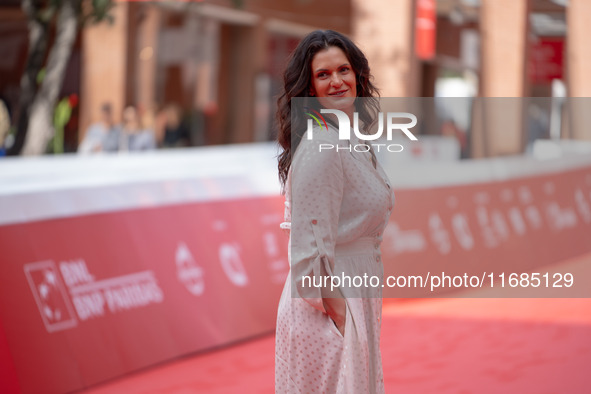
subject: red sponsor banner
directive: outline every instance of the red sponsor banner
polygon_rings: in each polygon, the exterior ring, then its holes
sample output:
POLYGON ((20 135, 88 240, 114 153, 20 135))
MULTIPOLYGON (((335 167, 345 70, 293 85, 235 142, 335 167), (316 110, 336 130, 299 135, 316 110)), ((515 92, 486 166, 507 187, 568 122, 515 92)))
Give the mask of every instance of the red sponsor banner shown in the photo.
POLYGON ((564 38, 550 38, 540 38, 530 44, 530 54, 528 68, 531 82, 535 84, 549 84, 554 79, 562 79, 564 67, 564 49, 565 45, 564 38))
POLYGON ((3 331, 3 326, 0 320, 0 391, 8 393, 16 393, 20 392, 16 371, 6 337, 3 331))
POLYGON ((427 60, 432 59, 435 55, 436 27, 436 7, 435 0, 418 0, 416 4, 417 4, 415 28, 415 50, 416 54, 420 59, 427 60))
MULTIPOLYGON (((159 206, 145 209, 126 210, 0 226, 0 247, 2 252, 0 300, 0 366, 6 378, 0 382, 1 392, 68 392, 188 354, 244 339, 274 330, 277 304, 287 271, 287 236, 279 228, 283 213, 283 196, 273 196, 159 206)), ((477 264, 484 270, 525 272, 591 251, 591 167, 497 182, 444 187, 396 190, 396 204, 381 246, 386 275, 412 274, 435 267, 450 274, 461 274, 477 264)), ((394 288, 384 288, 385 296, 399 297, 394 288)), ((415 296, 425 296, 425 291, 419 289, 415 296)), ((414 296, 405 288, 404 297, 414 296)), ((577 278, 584 285, 586 278, 577 278)))
POLYGON ((288 270, 287 253, 287 237, 278 226, 282 219, 283 203, 278 197, 169 206, 43 221, 0 227, 0 247, 3 253, 0 275, 3 279, 0 289, 1 319, 22 391, 28 393, 73 391, 142 368, 187 354, 270 332, 275 328, 277 302, 288 270))
MULTIPOLYGON (((482 273, 493 274, 498 280, 498 274, 521 273, 531 271, 591 251, 591 167, 560 173, 496 182, 439 188, 435 189, 401 190, 396 194, 397 199, 396 206, 405 208, 393 211, 392 218, 385 232, 382 247, 385 263, 385 275, 423 275, 445 272, 450 275, 462 275, 466 273, 482 273)), ((401 288, 386 287, 384 297, 423 297, 461 290, 449 286, 445 289, 436 289, 437 294, 423 288, 401 288)), ((562 296, 589 296, 587 278, 579 278, 574 289, 564 289, 562 296)))

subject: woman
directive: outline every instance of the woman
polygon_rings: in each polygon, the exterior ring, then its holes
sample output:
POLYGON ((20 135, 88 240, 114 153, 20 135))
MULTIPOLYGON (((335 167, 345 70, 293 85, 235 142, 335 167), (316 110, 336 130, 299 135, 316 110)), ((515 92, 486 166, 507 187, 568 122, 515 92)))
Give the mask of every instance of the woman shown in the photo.
POLYGON ((378 110, 377 90, 370 81, 370 71, 366 58, 350 39, 339 33, 329 30, 313 32, 301 41, 290 58, 284 77, 284 91, 278 100, 279 142, 283 149, 278 166, 286 201, 285 220, 281 227, 290 229, 289 249, 290 271, 279 303, 276 336, 276 360, 275 383, 277 393, 384 393, 383 376, 379 346, 381 319, 381 286, 358 289, 343 286, 333 289, 310 286, 310 277, 320 278, 332 275, 383 277, 383 268, 379 250, 382 234, 393 206, 393 195, 387 178, 372 152, 350 148, 361 141, 340 140, 334 118, 324 114, 327 124, 312 130, 312 138, 303 137, 308 128, 308 115, 323 108, 339 110, 347 114, 352 122, 354 112, 358 113, 360 124, 369 129, 378 110), (320 150, 321 146, 337 146, 342 149, 320 150))

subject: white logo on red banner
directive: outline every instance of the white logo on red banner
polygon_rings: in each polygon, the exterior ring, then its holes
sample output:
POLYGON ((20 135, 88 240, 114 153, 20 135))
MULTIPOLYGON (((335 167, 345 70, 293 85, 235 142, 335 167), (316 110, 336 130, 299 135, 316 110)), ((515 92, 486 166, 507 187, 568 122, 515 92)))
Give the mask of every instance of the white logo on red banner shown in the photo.
POLYGON ((236 242, 232 244, 228 243, 220 244, 219 253, 219 258, 223 269, 230 281, 235 285, 241 287, 248 285, 248 277, 239 253, 239 246, 236 242))
POLYGON ((431 239, 441 254, 448 254, 451 250, 451 244, 450 237, 448 232, 445 228, 439 214, 435 213, 432 213, 429 218, 429 227, 431 235, 431 239))
POLYGON ((386 228, 383 236, 384 238, 384 246, 395 254, 399 254, 407 252, 420 252, 426 249, 427 245, 425 238, 420 230, 402 230, 396 222, 391 222, 386 228))
POLYGON ((32 263, 24 265, 24 270, 30 287, 33 294, 43 321, 48 333, 71 328, 77 326, 77 321, 63 284, 56 267, 54 261, 45 261, 43 262, 32 263))
POLYGON ((79 318, 83 320, 104 316, 107 311, 114 313, 121 312, 146 306, 163 301, 163 293, 157 282, 153 271, 148 270, 95 281, 95 276, 91 274, 86 263, 82 258, 77 260, 60 262, 60 269, 63 275, 79 318))
POLYGON ((84 321, 92 318, 103 317, 107 311, 114 313, 146 306, 153 303, 159 303, 163 301, 163 294, 152 271, 144 271, 116 277, 95 281, 95 276, 91 274, 86 263, 82 258, 77 260, 60 262, 59 266, 64 282, 63 282, 53 261, 26 264, 24 268, 26 276, 36 301, 47 331, 52 332, 77 326, 78 319, 84 321))
POLYGON ((589 205, 585 199, 583 191, 580 189, 575 190, 575 199, 577 208, 582 218, 585 223, 591 223, 591 209, 589 205))
POLYGON ((195 261, 191 253, 186 244, 181 242, 177 248, 175 257, 177 269, 177 276, 180 282, 184 284, 188 291, 192 294, 196 296, 202 295, 205 289, 204 271, 195 261))
POLYGON ((457 213, 452 218, 452 228, 457 240, 463 249, 469 250, 473 248, 474 244, 474 240, 471 233, 468 223, 467 218, 465 214, 457 213))

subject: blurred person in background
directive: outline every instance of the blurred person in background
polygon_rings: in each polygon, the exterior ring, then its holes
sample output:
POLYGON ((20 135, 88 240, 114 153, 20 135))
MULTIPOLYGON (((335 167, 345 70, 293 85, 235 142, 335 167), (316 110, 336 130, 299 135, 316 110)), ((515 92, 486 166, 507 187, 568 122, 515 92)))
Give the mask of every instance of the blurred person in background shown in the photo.
POLYGON ((88 129, 83 140, 78 148, 78 153, 83 154, 87 154, 103 152, 113 152, 117 151, 121 132, 120 127, 115 124, 112 108, 110 103, 104 103, 101 107, 101 120, 98 122, 91 125, 88 129))
POLYGON ((160 124, 157 133, 159 146, 166 148, 175 147, 183 147, 190 146, 190 134, 188 126, 183 120, 183 116, 181 108, 176 104, 170 103, 165 106, 159 115, 159 120, 160 124))
POLYGON ((468 157, 468 146, 467 133, 459 127, 459 125, 452 119, 448 119, 443 122, 441 126, 441 135, 447 137, 451 137, 456 139, 459 145, 460 149, 460 158, 464 159, 468 157))
MULTIPOLYGON (((290 269, 278 307, 275 360, 275 393, 384 393, 384 387, 380 345, 381 314, 382 310, 381 287, 357 289, 340 286, 333 289, 319 285, 305 286, 304 278, 329 278, 340 273, 351 277, 364 276, 383 278, 383 267, 379 250, 383 233, 393 205, 393 195, 388 178, 371 151, 346 150, 358 139, 340 140, 337 127, 330 123, 327 130, 314 126, 313 139, 305 137, 307 116, 292 112, 292 98, 303 97, 308 107, 337 109, 345 113, 352 123, 354 111, 359 114, 360 124, 371 125, 379 110, 376 87, 372 83, 368 61, 358 47, 347 37, 334 31, 314 31, 301 41, 291 56, 284 74, 284 87, 278 102, 279 143, 284 150, 279 157, 278 171, 285 197, 285 220, 280 227, 290 230, 289 253, 290 269), (319 150, 320 144, 329 144, 342 150, 319 150)), ((327 115, 328 123, 336 120, 327 115)))
MULTIPOLYGON (((122 123, 121 132, 119 140, 119 151, 128 151, 133 152, 151 150, 156 149, 156 142, 154 132, 151 128, 145 128, 142 124, 138 112, 135 107, 129 106, 124 109, 122 116, 122 123)), ((143 118, 146 120, 149 118, 145 117, 143 118)))
POLYGON ((5 143, 9 134, 11 122, 10 115, 9 111, 6 105, 4 100, 0 97, 0 157, 6 155, 6 148, 5 143))

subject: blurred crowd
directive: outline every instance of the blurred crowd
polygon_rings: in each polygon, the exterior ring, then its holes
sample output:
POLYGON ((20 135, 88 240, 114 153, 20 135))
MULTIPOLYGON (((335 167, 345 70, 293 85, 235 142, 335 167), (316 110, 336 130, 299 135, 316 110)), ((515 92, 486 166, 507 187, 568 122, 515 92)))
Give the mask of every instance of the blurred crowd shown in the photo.
POLYGON ((183 117, 181 108, 175 104, 168 104, 158 111, 127 106, 123 111, 121 124, 115 122, 112 105, 104 102, 100 110, 100 120, 92 125, 87 129, 83 139, 78 147, 78 154, 90 154, 102 152, 133 152, 153 150, 159 147, 166 148, 191 146, 193 143, 190 128, 187 121, 183 117))

